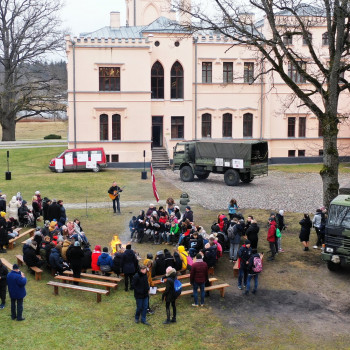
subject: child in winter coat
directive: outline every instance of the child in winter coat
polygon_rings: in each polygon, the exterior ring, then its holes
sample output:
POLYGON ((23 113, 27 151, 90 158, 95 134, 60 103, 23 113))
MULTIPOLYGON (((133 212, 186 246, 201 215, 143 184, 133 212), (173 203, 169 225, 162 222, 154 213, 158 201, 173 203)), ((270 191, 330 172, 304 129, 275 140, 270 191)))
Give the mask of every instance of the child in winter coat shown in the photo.
POLYGON ((100 269, 99 265, 97 264, 99 256, 103 253, 101 251, 101 247, 100 245, 96 245, 93 252, 92 253, 92 264, 91 262, 92 274, 94 274, 101 270, 100 269))

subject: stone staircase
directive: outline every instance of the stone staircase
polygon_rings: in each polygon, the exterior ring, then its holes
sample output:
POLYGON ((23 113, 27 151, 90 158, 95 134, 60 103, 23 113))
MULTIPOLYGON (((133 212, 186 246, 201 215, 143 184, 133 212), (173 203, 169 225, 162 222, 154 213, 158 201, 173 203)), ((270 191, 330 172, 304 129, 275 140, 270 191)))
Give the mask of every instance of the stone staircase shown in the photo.
POLYGON ((152 165, 154 169, 164 169, 169 168, 169 160, 166 149, 162 147, 153 147, 152 150, 152 165))

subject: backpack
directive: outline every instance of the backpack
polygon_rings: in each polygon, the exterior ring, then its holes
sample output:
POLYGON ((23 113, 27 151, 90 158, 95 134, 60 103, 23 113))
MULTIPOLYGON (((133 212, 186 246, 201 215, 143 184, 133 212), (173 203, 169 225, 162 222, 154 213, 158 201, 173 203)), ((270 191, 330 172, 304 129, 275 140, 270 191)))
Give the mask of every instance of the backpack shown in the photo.
POLYGON ((112 270, 110 266, 111 265, 101 265, 100 268, 101 272, 105 272, 105 273, 107 272, 111 272, 112 270))
POLYGON ((260 258, 261 257, 254 257, 253 264, 253 269, 252 267, 253 272, 258 273, 262 272, 262 262, 260 258))
POLYGON ((230 225, 227 230, 228 238, 230 239, 234 239, 234 225, 230 225))
POLYGON ((193 260, 191 256, 189 254, 187 257, 187 264, 188 266, 192 266, 193 264, 193 260))
POLYGON ((174 282, 174 287, 176 298, 177 298, 181 295, 182 291, 182 283, 177 279, 175 279, 174 282))

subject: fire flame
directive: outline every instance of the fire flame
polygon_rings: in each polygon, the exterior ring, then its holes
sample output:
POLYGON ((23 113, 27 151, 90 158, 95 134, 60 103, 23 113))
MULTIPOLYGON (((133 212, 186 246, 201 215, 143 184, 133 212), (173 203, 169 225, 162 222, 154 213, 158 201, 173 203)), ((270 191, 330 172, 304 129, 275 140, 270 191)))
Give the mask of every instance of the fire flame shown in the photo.
POLYGON ((114 236, 111 242, 110 243, 112 250, 113 254, 114 254, 119 250, 122 248, 122 244, 120 240, 118 235, 114 235, 114 236))

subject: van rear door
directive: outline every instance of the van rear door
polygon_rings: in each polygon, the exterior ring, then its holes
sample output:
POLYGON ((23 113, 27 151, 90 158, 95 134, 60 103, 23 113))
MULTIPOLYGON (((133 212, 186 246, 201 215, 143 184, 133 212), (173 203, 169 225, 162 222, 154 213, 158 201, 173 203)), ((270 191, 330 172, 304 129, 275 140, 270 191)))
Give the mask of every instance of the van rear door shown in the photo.
POLYGON ((64 171, 75 171, 77 166, 75 152, 71 151, 68 151, 64 153, 63 157, 63 161, 64 171))

